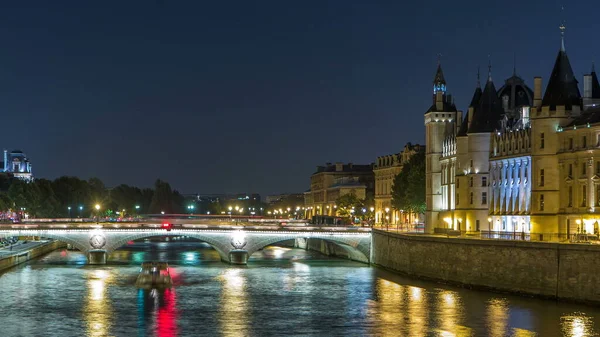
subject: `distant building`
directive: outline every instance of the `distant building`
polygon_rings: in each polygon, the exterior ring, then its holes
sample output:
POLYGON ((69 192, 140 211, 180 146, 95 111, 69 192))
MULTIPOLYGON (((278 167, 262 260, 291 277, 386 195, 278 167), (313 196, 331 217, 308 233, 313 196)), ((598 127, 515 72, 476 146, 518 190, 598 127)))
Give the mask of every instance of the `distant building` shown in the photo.
POLYGON ((392 207, 392 188, 395 177, 399 174, 403 167, 410 159, 413 154, 426 151, 423 145, 407 143, 402 151, 399 153, 388 155, 378 157, 374 168, 375 190, 375 219, 376 223, 387 223, 391 224, 411 222, 413 215, 409 214, 404 214, 403 210, 397 210, 392 207))
POLYGON ((270 205, 272 205, 285 200, 288 199, 301 199, 305 198, 303 193, 295 193, 293 194, 287 194, 269 195, 265 197, 265 202, 270 205))
POLYGON ((26 156, 22 151, 18 150, 11 151, 10 153, 6 150, 4 150, 4 160, 0 167, 2 168, 2 172, 9 173, 13 175, 17 178, 29 181, 33 180, 31 164, 26 156))
POLYGON ((336 199, 345 194, 353 193, 360 199, 368 199, 373 197, 374 189, 374 183, 373 164, 363 165, 355 165, 351 163, 345 164, 339 162, 334 164, 328 163, 324 166, 318 166, 316 172, 311 175, 311 185, 310 190, 304 193, 306 216, 310 217, 314 215, 336 215, 336 199))
POLYGON ((248 193, 226 194, 201 194, 195 193, 197 194, 191 194, 185 195, 185 197, 194 199, 197 201, 223 202, 231 201, 229 202, 238 201, 248 201, 253 203, 262 201, 260 194, 254 193, 248 193))

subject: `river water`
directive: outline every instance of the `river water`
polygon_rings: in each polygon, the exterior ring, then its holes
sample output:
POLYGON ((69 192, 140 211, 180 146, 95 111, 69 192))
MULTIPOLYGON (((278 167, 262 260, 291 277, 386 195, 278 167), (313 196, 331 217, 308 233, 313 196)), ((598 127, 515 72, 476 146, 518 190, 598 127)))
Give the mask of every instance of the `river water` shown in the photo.
POLYGON ((456 288, 402 277, 364 264, 326 257, 314 252, 280 247, 269 247, 253 255, 247 268, 220 263, 218 253, 202 243, 180 242, 156 243, 133 243, 111 255, 111 264, 106 266, 88 266, 82 253, 63 250, 54 252, 0 274, 0 336, 305 336, 596 336, 600 328, 600 308, 456 288), (135 281, 141 262, 151 260, 168 260, 175 287, 164 291, 147 291, 135 289, 135 281))

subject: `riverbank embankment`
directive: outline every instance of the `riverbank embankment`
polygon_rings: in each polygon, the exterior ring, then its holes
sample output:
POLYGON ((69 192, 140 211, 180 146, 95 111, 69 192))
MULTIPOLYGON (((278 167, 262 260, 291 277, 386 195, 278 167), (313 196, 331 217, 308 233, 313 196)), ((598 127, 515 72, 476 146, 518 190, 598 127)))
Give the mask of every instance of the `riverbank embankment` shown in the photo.
MULTIPOLYGON (((67 244, 57 241, 49 241, 28 249, 11 252, 0 257, 0 271, 13 267, 30 260, 53 251, 60 248, 65 248, 67 244)), ((16 250, 19 247, 15 247, 16 250)))
POLYGON ((569 244, 538 242, 487 240, 403 234, 374 230, 372 240, 372 264, 403 274, 474 288, 525 294, 548 298, 563 299, 582 302, 600 303, 600 246, 585 244, 569 244))

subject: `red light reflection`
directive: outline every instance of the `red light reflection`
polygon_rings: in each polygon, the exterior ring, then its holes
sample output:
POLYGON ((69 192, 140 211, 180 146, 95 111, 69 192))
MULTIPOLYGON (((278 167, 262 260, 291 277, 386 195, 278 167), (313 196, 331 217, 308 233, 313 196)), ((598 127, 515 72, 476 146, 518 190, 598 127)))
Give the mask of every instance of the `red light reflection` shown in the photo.
POLYGON ((174 289, 166 289, 162 295, 163 299, 163 304, 159 308, 157 318, 157 337, 168 337, 177 336, 177 327, 176 322, 177 318, 176 301, 176 295, 174 289))

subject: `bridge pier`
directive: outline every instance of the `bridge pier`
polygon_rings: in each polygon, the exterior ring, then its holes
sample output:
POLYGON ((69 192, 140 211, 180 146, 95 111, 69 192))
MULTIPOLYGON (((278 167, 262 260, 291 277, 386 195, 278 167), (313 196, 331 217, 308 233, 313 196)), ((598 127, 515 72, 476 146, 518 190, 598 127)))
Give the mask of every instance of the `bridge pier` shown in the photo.
POLYGON ((229 263, 239 265, 246 265, 248 261, 248 257, 249 257, 248 253, 246 250, 234 249, 236 250, 231 250, 229 254, 229 263))
POLYGON ((106 264, 107 256, 107 252, 104 250, 90 250, 88 253, 88 263, 94 265, 101 265, 106 264))

